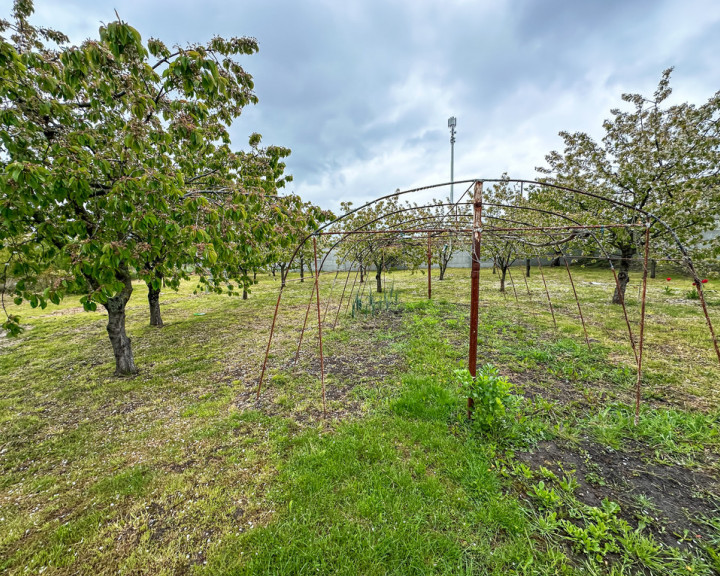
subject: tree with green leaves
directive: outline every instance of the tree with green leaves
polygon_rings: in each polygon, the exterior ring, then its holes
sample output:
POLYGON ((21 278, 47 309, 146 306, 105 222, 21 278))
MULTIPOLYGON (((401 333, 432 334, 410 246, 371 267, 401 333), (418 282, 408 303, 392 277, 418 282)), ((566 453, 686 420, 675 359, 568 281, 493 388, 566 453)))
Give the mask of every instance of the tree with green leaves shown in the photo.
MULTIPOLYGON (((522 209, 527 205, 527 199, 524 198, 520 184, 510 182, 507 174, 503 174, 500 182, 495 183, 484 191, 483 198, 483 219, 487 228, 508 228, 523 227, 537 219, 537 215, 522 209)), ((520 258, 527 256, 528 252, 525 242, 529 240, 526 235, 516 232, 510 232, 499 231, 483 234, 481 258, 485 255, 493 261, 493 272, 499 271, 500 291, 505 293, 506 285, 506 279, 509 268, 520 258)))
MULTIPOLYGON (((356 262, 360 268, 361 274, 371 266, 375 267, 376 292, 383 293, 382 272, 403 263, 414 266, 423 261, 424 244, 409 235, 398 234, 397 230, 402 228, 409 213, 416 208, 400 201, 396 195, 386 199, 375 202, 352 213, 339 223, 347 234, 337 248, 341 258, 347 261, 356 262), (355 231, 367 233, 350 233, 355 231), (382 231, 389 230, 387 234, 382 231)), ((353 211, 352 202, 343 202, 341 206, 344 213, 353 211)))
MULTIPOLYGON (((33 10, 30 0, 16 0, 11 21, 0 20, 0 249, 9 254, 3 269, 3 291, 12 290, 17 304, 27 299, 33 307, 56 303, 69 291, 81 291, 84 309, 93 310, 100 304, 108 311, 108 329, 118 376, 137 372, 125 324, 125 308, 132 292, 132 274, 137 274, 155 289, 168 272, 174 279, 188 263, 206 272, 200 278, 214 289, 233 293, 237 284, 248 281, 239 264, 252 258, 244 241, 251 235, 257 242, 275 239, 289 213, 282 211, 260 186, 243 187, 242 178, 233 180, 233 170, 226 172, 227 187, 196 194, 187 163, 192 156, 201 162, 193 170, 214 170, 197 152, 214 147, 213 160, 229 152, 228 126, 247 104, 257 102, 252 80, 235 58, 258 51, 254 38, 214 38, 208 43, 170 49, 155 38, 145 42, 134 28, 119 19, 101 27, 99 37, 71 47, 62 33, 33 26, 29 20, 33 10), (63 279, 40 291, 36 279, 51 267, 68 272, 63 279), (160 268, 151 264, 161 259, 160 268)), ((12 334, 21 330, 18 316, 8 315, 3 327, 12 334)), ((291 237, 279 235, 277 242, 291 243, 291 237)))
POLYGON ((250 152, 232 152, 227 145, 218 145, 208 140, 201 147, 176 152, 176 158, 181 158, 180 167, 183 171, 187 191, 170 203, 172 221, 190 227, 200 227, 212 237, 212 247, 228 248, 211 263, 203 258, 198 258, 197 244, 185 242, 182 236, 167 233, 162 223, 148 231, 147 243, 156 245, 158 250, 145 253, 145 261, 140 269, 140 275, 146 280, 150 310, 150 325, 162 326, 159 299, 161 285, 177 290, 182 279, 188 280, 192 274, 198 275, 206 287, 223 293, 223 286, 216 283, 211 286, 212 280, 232 277, 246 299, 250 284, 255 282, 248 274, 267 265, 269 238, 281 239, 291 236, 287 234, 275 234, 273 227, 276 223, 285 227, 297 216, 301 202, 294 196, 278 197, 275 192, 293 178, 284 174, 285 164, 281 160, 290 154, 290 149, 274 146, 260 148, 260 134, 252 134, 249 142, 250 152), (247 197, 244 208, 248 214, 240 219, 233 212, 240 195, 247 197), (188 203, 197 199, 196 209, 188 211, 188 203), (259 203, 252 201, 259 198, 259 203))
POLYGON ((453 256, 461 251, 470 249, 469 234, 461 232, 462 229, 470 227, 472 220, 472 207, 467 203, 460 203, 456 206, 448 206, 450 201, 447 197, 444 202, 434 199, 428 207, 423 208, 418 212, 426 219, 422 225, 429 228, 444 229, 443 233, 430 233, 431 261, 438 266, 439 280, 444 280, 447 268, 453 256))
MULTIPOLYGON (((621 303, 629 280, 630 261, 643 248, 644 230, 636 225, 645 223, 645 216, 633 209, 642 209, 655 215, 673 229, 684 244, 692 247, 696 256, 717 256, 720 252, 720 241, 703 242, 703 234, 717 227, 720 220, 720 91, 702 105, 687 104, 667 105, 671 93, 670 80, 672 68, 665 71, 652 97, 635 94, 623 94, 622 100, 630 105, 630 110, 614 109, 603 125, 605 134, 599 143, 583 132, 560 132, 566 148, 562 152, 554 151, 546 156, 548 166, 537 168, 547 182, 582 190, 623 203, 616 205, 591 197, 544 189, 534 200, 552 210, 564 213, 585 224, 620 223, 628 226, 604 230, 603 240, 619 259, 620 291, 614 290, 613 303, 621 303)), ((672 236, 664 226, 652 225, 651 243, 655 252, 676 254, 672 236)))
POLYGON ((305 265, 311 270, 310 264, 314 258, 312 242, 308 240, 298 248, 297 243, 301 241, 317 230, 322 223, 334 220, 334 215, 331 211, 322 209, 308 201, 295 206, 293 212, 294 218, 287 221, 281 232, 293 238, 294 242, 290 244, 273 244, 267 246, 264 254, 266 261, 261 267, 273 267, 280 270, 281 286, 285 286, 291 266, 296 266, 300 268, 302 275, 305 265))

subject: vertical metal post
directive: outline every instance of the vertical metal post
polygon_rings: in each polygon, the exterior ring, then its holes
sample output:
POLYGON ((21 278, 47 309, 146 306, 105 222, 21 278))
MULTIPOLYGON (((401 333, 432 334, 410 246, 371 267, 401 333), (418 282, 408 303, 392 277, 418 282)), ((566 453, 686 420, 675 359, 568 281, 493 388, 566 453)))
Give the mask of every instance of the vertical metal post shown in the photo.
POLYGON ((269 336, 262 369, 258 384, 256 395, 256 401, 259 400, 263 380, 266 368, 270 349, 278 314, 280 304, 284 287, 285 288, 284 279, 279 291, 269 336))
POLYGON ((313 235, 314 263, 315 261, 315 290, 317 306, 318 328, 320 363, 320 367, 322 394, 323 416, 326 416, 326 397, 325 392, 324 369, 323 347, 322 334, 322 327, 320 307, 319 288, 318 284, 319 280, 317 254, 317 246, 316 237, 313 235))
POLYGON ((327 301, 325 310, 323 314, 323 322, 325 322, 325 319, 327 315, 328 310, 330 306, 331 300, 331 296, 333 292, 336 281, 338 277, 340 271, 339 266, 337 270, 337 271, 332 283, 330 291, 328 295, 328 301, 327 301))
POLYGON ((620 285, 616 269, 613 264, 612 259, 608 258, 608 261, 613 274, 617 292, 620 298, 622 308, 631 346, 637 363, 638 357, 637 349, 627 311, 624 295, 620 285))
POLYGON ((431 240, 431 236, 428 232, 427 249, 427 265, 428 287, 428 299, 432 299, 432 288, 431 269, 432 261, 431 240))
POLYGON ((531 293, 529 289, 529 285, 527 281, 527 277, 526 275, 522 275, 523 278, 526 286, 526 290, 529 298, 532 302, 532 297, 531 293))
POLYGON ((705 317, 706 321, 714 346, 719 362, 720 360, 720 349, 717 338, 712 325, 701 285, 701 281, 693 269, 693 271, 696 287, 705 317))
MULTIPOLYGON (((537 317, 537 314, 532 305, 532 301, 533 301, 531 293, 529 289, 529 285, 525 274, 522 274, 523 279, 526 286, 527 293, 531 304, 529 309, 531 314, 535 317, 537 317)), ((527 262, 529 262, 529 259, 526 259, 527 262)))
POLYGON ((546 294, 555 329, 557 329, 557 326, 553 308, 549 292, 540 260, 540 256, 538 254, 538 266, 543 282, 545 289, 546 294))
POLYGON ((570 270, 568 261, 566 256, 563 252, 563 257, 570 281, 575 298, 585 336, 585 340, 589 350, 591 350, 590 344, 584 319, 581 308, 580 302, 578 298, 574 282, 570 270))
POLYGON ((511 272, 511 265, 509 265, 507 269, 509 277, 510 282, 513 289, 514 294, 516 301, 517 304, 519 304, 519 301, 516 289, 514 285, 514 283, 511 272))
POLYGON ((643 265, 643 273, 642 290, 641 307, 640 328, 637 361, 636 405, 634 423, 636 427, 638 425, 640 408, 641 394, 642 363, 643 355, 644 333, 647 285, 648 267, 650 222, 646 222, 645 245, 643 265))
POLYGON ((313 286, 306 310, 304 321, 299 339, 295 357, 293 364, 296 365, 299 358, 299 355, 304 335, 305 330, 306 330, 313 298, 315 294, 317 283, 314 283, 313 286))
MULTIPOLYGON (((349 310, 352 299, 354 292, 355 286, 357 282, 358 276, 360 273, 360 268, 359 268, 354 278, 353 284, 351 287, 351 292, 350 292, 348 301, 346 305, 346 314, 348 310, 349 310)), ((359 293, 360 289, 358 289, 359 293)))
MULTIPOLYGON (((473 239, 471 276, 471 300, 469 346, 469 352, 468 369, 472 377, 475 378, 477 370, 478 321, 479 313, 479 282, 482 224, 482 198, 483 182, 477 181, 474 187, 474 214, 472 235, 473 239)), ((468 419, 472 417, 474 402, 472 398, 468 398, 467 405, 467 413, 468 419)))
MULTIPOLYGON (((336 313, 336 317, 333 324, 333 330, 335 329, 344 297, 348 282, 351 274, 352 264, 348 270, 348 273, 338 306, 337 312, 336 313)), ((356 276, 357 278, 357 273, 356 276)))
POLYGON ((684 260, 694 280, 706 321, 714 346, 719 363, 720 361, 720 348, 707 308, 702 287, 702 283, 688 254, 684 247, 680 243, 676 236, 675 238, 681 251, 684 260))

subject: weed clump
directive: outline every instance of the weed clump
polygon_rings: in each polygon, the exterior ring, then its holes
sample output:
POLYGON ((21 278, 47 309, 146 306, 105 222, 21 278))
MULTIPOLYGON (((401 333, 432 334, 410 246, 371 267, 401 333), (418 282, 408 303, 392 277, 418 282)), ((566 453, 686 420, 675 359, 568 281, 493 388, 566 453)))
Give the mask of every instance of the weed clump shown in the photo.
POLYGON ((483 431, 487 431, 493 428, 505 415, 508 408, 513 404, 515 399, 511 392, 512 385, 506 378, 500 375, 498 369, 490 364, 486 364, 479 371, 474 379, 467 369, 455 370, 454 374, 464 394, 473 401, 472 417, 475 425, 483 431))

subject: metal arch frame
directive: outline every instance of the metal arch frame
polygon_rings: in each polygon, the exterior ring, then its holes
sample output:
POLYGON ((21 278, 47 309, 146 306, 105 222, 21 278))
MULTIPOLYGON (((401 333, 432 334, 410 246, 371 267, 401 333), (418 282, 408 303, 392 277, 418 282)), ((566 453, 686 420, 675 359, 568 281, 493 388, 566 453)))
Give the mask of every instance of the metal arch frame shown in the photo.
MULTIPOLYGON (((602 195, 548 182, 518 179, 473 179, 454 182, 437 184, 400 191, 377 198, 360 206, 321 226, 317 230, 303 238, 294 251, 288 263, 288 272, 298 252, 311 237, 315 245, 318 236, 327 234, 326 229, 342 221, 360 211, 388 199, 432 189, 445 187, 452 184, 470 184, 457 201, 450 203, 435 203, 419 206, 410 206, 385 213, 351 231, 330 232, 341 236, 324 256, 320 265, 316 265, 316 276, 312 292, 317 292, 318 319, 321 339, 321 320, 319 312, 320 302, 319 303, 318 277, 330 252, 349 236, 355 234, 369 233, 369 230, 361 230, 390 216, 426 208, 445 206, 457 207, 462 199, 473 186, 482 193, 482 184, 487 183, 519 183, 521 187, 525 184, 534 186, 551 188, 595 199, 608 204, 628 209, 633 213, 644 216, 646 233, 643 293, 643 311, 641 319, 641 340, 644 332, 644 306, 647 269, 648 244, 651 221, 660 225, 667 231, 675 242, 682 256, 682 260, 689 270, 694 280, 719 362, 720 360, 720 350, 706 305, 700 279, 689 254, 672 227, 651 212, 602 195)), ((617 275, 611 258, 592 230, 593 226, 585 226, 565 215, 554 211, 510 204, 484 202, 480 201, 480 205, 517 209, 543 213, 575 223, 573 228, 585 230, 596 243, 607 259, 614 274, 616 283, 618 283, 617 275)), ((279 291, 262 369, 258 384, 256 399, 259 399, 283 291, 285 284, 284 277, 279 291)), ((638 363, 638 400, 641 374, 642 341, 640 345, 640 352, 638 356, 623 299, 622 303, 631 343, 638 363)), ((568 229, 572 227, 546 227, 528 228, 527 223, 523 222, 523 227, 515 229, 498 229, 488 228, 483 230, 488 233, 504 231, 537 231, 550 236, 547 232, 549 228, 568 229)), ((435 233, 439 235, 443 232, 451 232, 449 228, 445 230, 419 229, 417 233, 423 232, 427 234, 435 233)), ((444 215, 437 215, 416 219, 414 221, 444 219, 450 212, 444 215)), ((474 226, 472 230, 462 230, 461 232, 473 232, 473 236, 483 232, 482 226, 474 226)), ((597 226, 598 227, 639 227, 639 224, 625 224, 597 226)), ((385 233, 389 234, 403 232, 396 230, 379 230, 371 232, 379 234, 385 233)), ((563 242, 551 242, 547 244, 559 246, 574 238, 570 237, 563 242)), ((498 216, 486 215, 487 219, 508 220, 498 216)), ((324 389, 324 379, 321 374, 323 385, 323 411, 325 414, 324 389)), ((473 260, 480 258, 473 248, 473 260)), ((579 301, 576 293, 576 299, 582 320, 579 301)), ((474 204, 477 212, 478 202, 461 204, 474 204)), ((563 251, 563 256, 567 267, 567 259, 563 251)), ((413 221, 400 221, 401 226, 406 222, 413 221)), ((321 373, 323 371, 321 358, 321 373)), ((352 268, 352 263, 348 276, 352 268)))

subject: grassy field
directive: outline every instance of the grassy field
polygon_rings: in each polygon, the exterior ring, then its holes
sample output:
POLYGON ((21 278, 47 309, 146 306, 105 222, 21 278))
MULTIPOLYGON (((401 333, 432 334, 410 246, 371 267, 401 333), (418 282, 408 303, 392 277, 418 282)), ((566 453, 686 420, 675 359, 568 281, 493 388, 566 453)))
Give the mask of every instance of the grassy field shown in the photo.
MULTIPOLYGON (((179 293, 164 292, 161 299, 165 328, 150 328, 145 288, 137 285, 128 309, 128 328, 140 374, 132 378, 113 378, 114 363, 101 312, 87 313, 71 298, 44 310, 13 306, 28 328, 19 339, 0 339, 0 573, 15 574, 709 574, 720 572, 720 389, 720 370, 698 301, 688 298, 692 282, 665 272, 649 283, 641 418, 633 426, 635 363, 621 309, 608 304, 613 288, 609 271, 572 268, 591 342, 588 350, 565 270, 545 269, 557 322, 555 328, 537 269, 525 285, 519 268, 512 273, 517 293, 499 294, 496 276, 482 270, 478 362, 494 364, 513 386, 504 416, 485 429, 467 421, 455 371, 466 366, 469 313, 469 271, 452 269, 447 280, 433 283, 433 301, 427 301, 425 275, 394 272, 385 281, 398 302, 379 315, 351 314, 343 304, 336 329, 331 329, 344 277, 322 276, 322 302, 330 301, 324 333, 328 417, 323 417, 315 308, 296 365, 294 358, 312 282, 291 282, 285 293, 260 402, 254 396, 279 284, 264 275, 247 300, 193 292, 194 284, 183 284, 179 293)), ((720 286, 714 280, 705 285, 715 329, 720 329, 720 286)), ((635 332, 639 316, 637 273, 628 289, 628 310, 635 332)), ((367 304, 367 284, 361 298, 367 304)))

